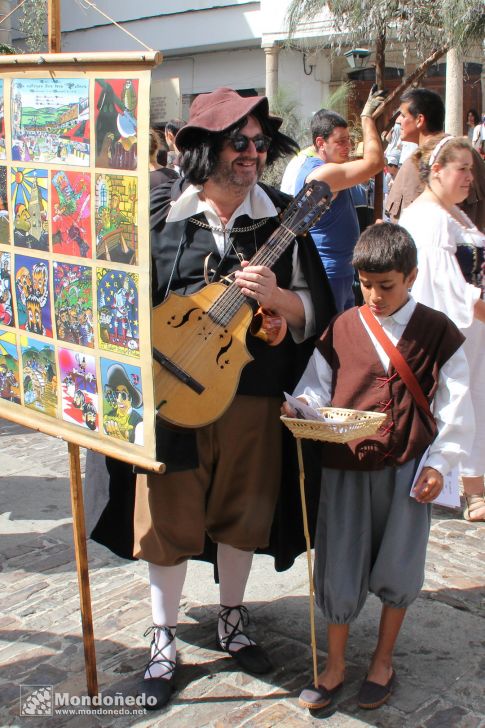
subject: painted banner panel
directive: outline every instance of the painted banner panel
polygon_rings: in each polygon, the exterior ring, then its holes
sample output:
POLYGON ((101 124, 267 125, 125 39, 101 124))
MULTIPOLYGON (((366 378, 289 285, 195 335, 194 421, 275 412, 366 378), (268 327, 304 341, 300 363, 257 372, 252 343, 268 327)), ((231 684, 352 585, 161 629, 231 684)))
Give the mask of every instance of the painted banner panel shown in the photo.
POLYGON ((92 63, 83 71, 78 64, 49 65, 49 56, 39 68, 20 62, 1 70, 0 97, 0 416, 133 463, 156 466, 151 324, 149 228, 149 163, 148 159, 150 70, 142 64, 92 63))

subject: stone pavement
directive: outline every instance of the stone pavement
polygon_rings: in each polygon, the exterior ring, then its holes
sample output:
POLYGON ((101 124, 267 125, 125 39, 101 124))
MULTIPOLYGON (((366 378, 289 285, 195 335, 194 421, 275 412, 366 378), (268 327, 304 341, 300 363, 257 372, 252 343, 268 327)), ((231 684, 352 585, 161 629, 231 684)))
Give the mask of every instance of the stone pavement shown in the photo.
MULTIPOLYGON (((218 599, 209 565, 191 562, 180 615, 177 690, 172 705, 162 712, 136 714, 130 706, 123 716, 104 706, 104 713, 81 714, 76 706, 57 708, 54 716, 20 715, 20 689, 24 708, 38 714, 40 703, 27 700, 39 686, 53 686, 54 693, 67 694, 79 702, 86 692, 78 591, 71 530, 67 444, 0 419, 1 475, 0 542, 2 585, 0 624, 0 725, 44 727, 169 726, 173 728, 237 728, 324 726, 335 728, 378 726, 385 728, 485 728, 485 573, 483 567, 485 524, 468 524, 454 511, 435 509, 427 565, 427 577, 423 592, 407 616, 394 661, 399 681, 389 704, 371 713, 357 708, 355 698, 375 641, 379 604, 372 596, 351 632, 345 688, 331 711, 310 713, 298 707, 297 696, 302 686, 310 681, 312 666, 309 638, 306 561, 303 555, 289 572, 275 573, 270 557, 256 556, 247 595, 256 632, 270 648, 276 670, 262 680, 237 672, 230 658, 212 649, 218 599)), ((97 544, 89 543, 90 573, 99 686, 104 696, 132 695, 147 658, 147 639, 142 635, 151 622, 145 564, 122 561, 97 544)), ((317 614, 320 663, 325 659, 324 625, 317 614)))

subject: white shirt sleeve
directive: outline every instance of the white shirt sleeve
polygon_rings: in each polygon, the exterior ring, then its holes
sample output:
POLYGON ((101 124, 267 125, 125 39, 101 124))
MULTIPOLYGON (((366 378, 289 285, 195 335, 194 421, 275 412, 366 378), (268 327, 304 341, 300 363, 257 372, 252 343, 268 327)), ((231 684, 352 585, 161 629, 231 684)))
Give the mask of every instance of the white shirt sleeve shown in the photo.
POLYGON ((474 412, 469 387, 469 372, 467 360, 462 345, 443 366, 439 371, 438 385, 432 405, 432 409, 439 432, 430 447, 429 454, 424 466, 435 468, 444 476, 470 453, 470 448, 474 438, 475 426, 474 412))
POLYGON ((456 245, 450 234, 447 215, 436 206, 431 204, 413 204, 404 210, 400 219, 400 225, 407 229, 415 241, 418 251, 418 274, 412 289, 412 294, 416 301, 443 312, 461 329, 466 329, 472 324, 474 316, 474 306, 480 295, 480 289, 465 281, 456 257, 456 245))
POLYGON ((295 343, 300 343, 316 333, 316 329, 315 316, 311 294, 301 266, 298 254, 298 243, 296 241, 293 249, 292 268, 292 274, 290 284, 290 290, 299 296, 303 304, 305 313, 305 324, 304 328, 299 328, 289 327, 290 332, 295 343))
POLYGON ((331 401, 332 387, 332 370, 326 360, 319 351, 315 349, 300 380, 292 394, 296 397, 304 397, 307 403, 315 408, 330 406, 331 401))

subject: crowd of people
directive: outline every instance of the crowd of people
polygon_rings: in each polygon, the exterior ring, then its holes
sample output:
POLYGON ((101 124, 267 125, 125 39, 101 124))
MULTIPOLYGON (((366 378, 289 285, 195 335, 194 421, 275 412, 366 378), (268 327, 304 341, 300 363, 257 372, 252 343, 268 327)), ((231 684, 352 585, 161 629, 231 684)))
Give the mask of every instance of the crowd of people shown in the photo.
POLYGON ((197 428, 173 428, 157 418, 157 458, 166 463, 166 474, 136 473, 124 463, 89 455, 86 470, 86 499, 98 498, 90 535, 122 556, 148 561, 153 624, 149 659, 139 688, 148 709, 160 709, 170 701, 176 682, 176 627, 188 561, 196 556, 213 562, 219 585, 220 604, 214 644, 243 670, 260 676, 274 669, 270 649, 262 647, 248 629, 249 613, 243 599, 255 551, 273 554, 277 570, 288 569, 305 546, 298 519, 298 467, 294 442, 280 423, 280 412, 296 417, 294 408, 282 400, 287 391, 314 407, 332 406, 386 413, 385 423, 374 435, 345 444, 327 443, 306 452, 306 483, 315 553, 316 597, 327 622, 327 662, 316 684, 302 691, 299 704, 310 709, 329 707, 345 680, 345 651, 350 627, 371 591, 382 601, 378 640, 358 696, 359 706, 372 710, 388 700, 397 679, 392 657, 404 616, 422 588, 431 509, 448 473, 457 467, 463 484, 466 520, 485 521, 485 450, 481 445, 485 407, 484 380, 485 308, 481 286, 485 222, 485 164, 468 139, 444 134, 444 104, 436 92, 414 88, 403 95, 396 123, 383 143, 372 115, 385 99, 383 93, 373 88, 362 112, 363 155, 352 157, 348 124, 340 114, 321 108, 311 120, 312 144, 300 153, 296 142, 281 132, 282 119, 270 114, 267 97, 241 95, 229 88, 220 88, 195 97, 188 120, 164 131, 172 160, 160 159, 161 136, 151 132, 151 238, 154 306, 166 300, 170 292, 190 296, 214 281, 232 285, 252 308, 271 312, 287 321, 287 332, 274 348, 247 332, 246 344, 252 359, 242 370, 235 395, 219 419, 197 428), (271 265, 257 254, 280 226, 281 215, 299 192, 310 183, 326 183, 333 202, 305 236, 296 235, 271 265), (360 226, 351 190, 387 167, 387 194, 382 221, 360 226), (265 169, 284 155, 292 155, 280 191, 260 181, 265 169), (355 306, 355 276, 359 282, 362 306, 355 306))

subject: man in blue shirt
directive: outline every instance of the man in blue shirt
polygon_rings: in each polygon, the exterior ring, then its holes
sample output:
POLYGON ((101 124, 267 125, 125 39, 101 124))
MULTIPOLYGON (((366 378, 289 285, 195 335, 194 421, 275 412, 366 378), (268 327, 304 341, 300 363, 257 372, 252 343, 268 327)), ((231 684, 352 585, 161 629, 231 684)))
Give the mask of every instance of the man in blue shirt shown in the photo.
POLYGON ((352 287, 354 276, 352 261, 353 250, 359 234, 359 223, 349 188, 366 181, 384 168, 384 158, 381 141, 372 114, 383 101, 382 92, 372 90, 361 115, 364 146, 363 158, 349 161, 351 142, 347 123, 344 118, 335 112, 322 109, 314 114, 311 124, 312 140, 318 156, 306 158, 299 172, 296 183, 295 194, 308 182, 313 179, 325 181, 330 187, 334 195, 330 209, 322 216, 310 231, 327 273, 338 311, 342 311, 355 305, 352 287))

